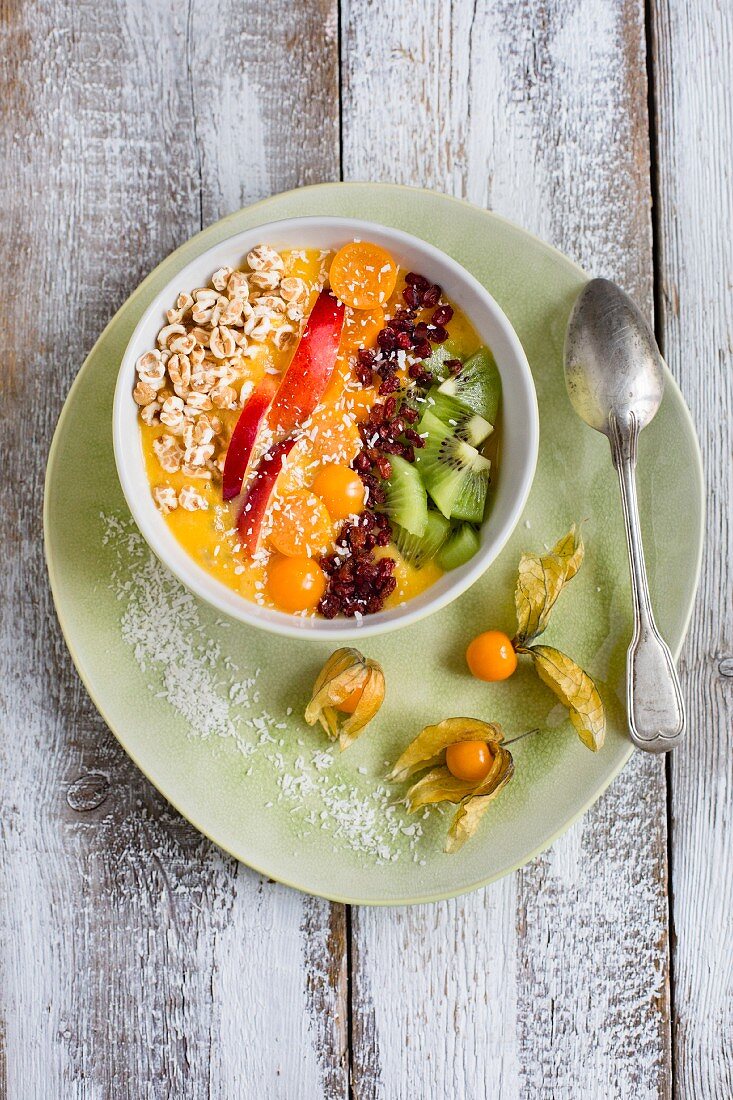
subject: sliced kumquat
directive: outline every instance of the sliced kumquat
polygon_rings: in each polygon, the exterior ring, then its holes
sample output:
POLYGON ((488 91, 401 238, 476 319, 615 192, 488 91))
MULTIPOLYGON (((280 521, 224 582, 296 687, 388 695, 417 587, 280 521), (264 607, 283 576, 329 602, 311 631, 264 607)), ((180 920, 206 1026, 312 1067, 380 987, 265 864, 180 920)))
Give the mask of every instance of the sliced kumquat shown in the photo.
POLYGON ((277 497, 272 501, 270 522, 269 543, 282 554, 289 557, 299 557, 322 553, 328 548, 333 536, 333 528, 330 515, 323 502, 313 493, 300 489, 284 497, 277 497))
POLYGON ((358 310, 370 310, 385 304, 394 291, 398 273, 398 267, 388 252, 379 246, 366 241, 357 241, 343 246, 335 255, 330 268, 329 277, 332 292, 346 305, 358 310))
POLYGON ((319 565, 313 559, 306 557, 276 557, 269 564, 266 586, 267 593, 277 607, 284 611, 292 613, 315 608, 326 590, 326 579, 319 565))
POLYGON ((364 486, 358 475, 347 466, 339 464, 328 464, 322 468, 313 483, 313 491, 323 502, 333 520, 343 520, 362 511, 364 506, 364 486))
POLYGON ((340 406, 343 402, 339 402, 339 406, 334 408, 331 416, 319 418, 311 432, 310 449, 311 458, 321 463, 336 462, 349 465, 360 451, 362 443, 357 424, 353 414, 344 411, 340 406))

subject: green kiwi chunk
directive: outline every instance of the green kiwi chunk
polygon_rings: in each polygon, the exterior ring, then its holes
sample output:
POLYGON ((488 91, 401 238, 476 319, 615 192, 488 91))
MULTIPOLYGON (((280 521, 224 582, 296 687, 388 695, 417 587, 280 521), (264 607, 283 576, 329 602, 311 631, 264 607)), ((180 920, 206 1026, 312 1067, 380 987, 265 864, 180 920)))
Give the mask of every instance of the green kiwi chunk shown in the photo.
POLYGON ((384 484, 386 499, 384 509, 391 519, 410 534, 419 537, 423 536, 428 520, 428 514, 426 490, 416 467, 399 456, 390 456, 391 473, 389 478, 384 484))
POLYGON ((498 412, 501 396, 501 378, 489 348, 482 347, 467 360, 458 374, 448 378, 438 387, 441 393, 455 398, 493 425, 497 422, 498 412))
POLYGON ((431 372, 434 378, 438 381, 447 377, 448 372, 445 366, 445 361, 460 358, 456 353, 454 342, 450 340, 434 346, 430 356, 422 361, 422 364, 425 369, 431 372))
POLYGON ((455 527, 439 551, 437 561, 439 566, 446 572, 459 567, 472 558, 479 548, 480 544, 479 536, 476 530, 468 522, 455 527))
POLYGON ((417 569, 421 569, 426 563, 436 557, 450 532, 450 522, 440 513, 431 509, 428 512, 427 525, 422 536, 418 537, 410 533, 403 528, 395 524, 393 528, 393 537, 398 549, 406 561, 417 569))
POLYGON ((476 523, 482 522, 489 482, 490 461, 484 457, 471 445, 458 437, 452 429, 428 411, 423 415, 420 434, 425 438, 425 446, 417 454, 416 464, 423 482, 432 499, 446 518, 454 518, 476 523))
MULTIPOLYGON (((423 410, 431 413, 454 431, 457 436, 476 448, 480 447, 494 429, 491 424, 456 398, 440 391, 437 387, 432 387, 426 395, 423 410)), ((418 427, 420 433, 423 429, 422 420, 418 427)))

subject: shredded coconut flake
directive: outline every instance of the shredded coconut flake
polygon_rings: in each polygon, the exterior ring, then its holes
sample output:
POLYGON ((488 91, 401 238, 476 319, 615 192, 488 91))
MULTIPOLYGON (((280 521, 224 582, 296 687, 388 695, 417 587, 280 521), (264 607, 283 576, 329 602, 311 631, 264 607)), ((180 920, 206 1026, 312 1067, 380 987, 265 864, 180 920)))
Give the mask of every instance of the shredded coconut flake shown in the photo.
MULTIPOLYGON (((278 790, 276 803, 286 809, 293 828, 301 838, 323 830, 334 840, 334 850, 346 849, 380 864, 395 862, 402 853, 423 864, 416 849, 424 832, 420 823, 409 816, 387 785, 367 779, 367 767, 354 769, 329 747, 309 751, 291 707, 274 716, 261 708, 258 686, 260 671, 242 672, 202 624, 197 601, 154 556, 131 520, 102 512, 103 544, 113 546, 115 555, 109 583, 121 607, 120 630, 140 669, 149 677, 148 688, 154 696, 164 700, 185 722, 190 736, 204 739, 229 738, 245 758, 257 759, 274 772, 278 790)), ((244 775, 243 794, 256 797, 261 785, 255 778, 251 786, 244 782, 254 774, 250 765, 244 775)), ((272 800, 262 805, 272 809, 272 800)))

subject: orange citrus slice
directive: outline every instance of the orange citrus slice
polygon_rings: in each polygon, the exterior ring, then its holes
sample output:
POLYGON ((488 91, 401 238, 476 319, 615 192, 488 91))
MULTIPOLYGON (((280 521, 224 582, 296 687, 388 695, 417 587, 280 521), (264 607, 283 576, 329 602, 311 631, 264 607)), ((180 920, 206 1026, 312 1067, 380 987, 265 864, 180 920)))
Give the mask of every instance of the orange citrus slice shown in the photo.
POLYGON ((321 463, 334 462, 350 465, 361 450, 362 442, 354 415, 334 408, 334 415, 318 423, 311 442, 311 455, 321 463))

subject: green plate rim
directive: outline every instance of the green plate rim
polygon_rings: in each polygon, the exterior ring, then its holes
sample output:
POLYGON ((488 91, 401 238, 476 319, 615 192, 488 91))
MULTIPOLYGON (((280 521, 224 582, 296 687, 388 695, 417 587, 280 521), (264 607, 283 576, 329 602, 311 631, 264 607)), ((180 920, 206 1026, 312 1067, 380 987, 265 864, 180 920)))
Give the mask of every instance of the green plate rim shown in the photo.
MULTIPOLYGON (((269 196, 229 214, 194 234, 161 260, 131 293, 107 323, 85 358, 72 383, 57 420, 46 461, 42 518, 44 554, 54 606, 64 639, 78 674, 93 704, 120 745, 140 771, 173 808, 199 832, 220 849, 255 872, 307 895, 322 897, 333 903, 393 908, 416 904, 430 904, 471 893, 513 873, 547 850, 579 820, 599 799, 621 772, 634 752, 634 745, 629 741, 628 751, 587 802, 554 833, 521 859, 457 891, 439 892, 397 902, 360 899, 352 896, 327 893, 314 894, 307 885, 274 875, 271 871, 247 860, 220 842, 195 821, 167 794, 128 748, 106 713, 89 681, 83 663, 72 642, 69 629, 56 600, 56 572, 50 552, 48 502, 51 477, 63 423, 81 375, 123 308, 143 295, 159 268, 216 226, 224 226, 238 217, 242 210, 255 211, 288 194, 336 187, 348 189, 366 186, 377 189, 399 190, 439 197, 505 224, 573 267, 586 279, 591 278, 580 266, 559 250, 506 217, 467 201, 429 189, 396 184, 365 181, 334 181, 295 188, 269 196)), ((699 588, 704 540, 706 505, 704 471, 700 446, 694 422, 681 390, 665 362, 665 385, 671 385, 677 396, 694 442, 695 470, 702 515, 694 567, 694 595, 689 603, 678 643, 672 651, 677 661, 688 631, 699 588)))

